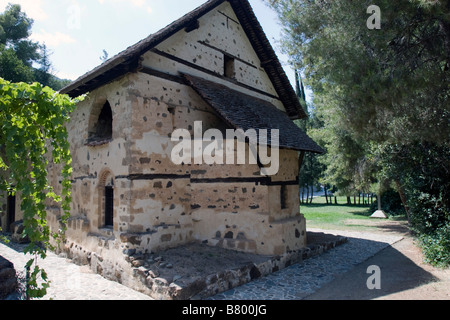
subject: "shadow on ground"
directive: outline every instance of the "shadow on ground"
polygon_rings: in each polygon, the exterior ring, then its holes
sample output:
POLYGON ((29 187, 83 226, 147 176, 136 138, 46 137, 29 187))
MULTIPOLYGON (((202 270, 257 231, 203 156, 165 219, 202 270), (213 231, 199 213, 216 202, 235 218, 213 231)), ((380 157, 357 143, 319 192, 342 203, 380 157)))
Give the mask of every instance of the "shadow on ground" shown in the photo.
MULTIPOLYGON (((401 241, 393 246, 388 247, 373 257, 357 266, 353 269, 344 274, 337 276, 335 280, 324 286, 306 298, 306 300, 371 300, 406 292, 440 280, 422 268, 399 250, 406 252, 408 251, 408 246, 412 245, 413 240, 409 238, 401 241), (371 284, 375 283, 374 273, 367 273, 370 266, 376 266, 380 268, 380 289, 368 289, 368 282, 371 284)), ((406 293, 401 295, 402 299, 409 299, 406 293)), ((419 299, 430 299, 426 295, 419 299)), ((369 243, 366 245, 373 245, 373 243, 369 243)))

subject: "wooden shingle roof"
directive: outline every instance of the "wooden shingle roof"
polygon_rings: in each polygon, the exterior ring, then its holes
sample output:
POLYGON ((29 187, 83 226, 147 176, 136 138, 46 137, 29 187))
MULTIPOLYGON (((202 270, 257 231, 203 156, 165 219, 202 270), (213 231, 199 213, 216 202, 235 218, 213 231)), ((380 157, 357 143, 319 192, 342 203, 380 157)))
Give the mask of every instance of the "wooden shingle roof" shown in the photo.
POLYGON ((310 138, 282 111, 269 102, 234 90, 226 86, 190 75, 184 74, 184 77, 191 86, 217 113, 228 126, 235 129, 241 129, 245 132, 252 129, 257 131, 257 135, 260 130, 268 130, 267 141, 265 136, 251 137, 258 138, 258 143, 300 151, 305 151, 315 153, 324 153, 323 149, 320 147, 310 138), (279 142, 271 141, 272 130, 276 130, 279 142))
MULTIPOLYGON (((183 29, 189 28, 201 17, 215 8, 226 0, 210 0, 204 4, 156 33, 151 35, 125 50, 79 78, 61 90, 61 93, 75 97, 84 94, 110 82, 129 72, 135 72, 139 70, 140 64, 140 57, 148 51, 154 48, 163 41, 183 29)), ((306 118, 307 116, 300 104, 297 96, 278 58, 264 32, 254 13, 248 0, 228 0, 232 7, 253 47, 261 61, 261 67, 265 69, 279 96, 286 109, 288 117, 292 120, 306 118)))

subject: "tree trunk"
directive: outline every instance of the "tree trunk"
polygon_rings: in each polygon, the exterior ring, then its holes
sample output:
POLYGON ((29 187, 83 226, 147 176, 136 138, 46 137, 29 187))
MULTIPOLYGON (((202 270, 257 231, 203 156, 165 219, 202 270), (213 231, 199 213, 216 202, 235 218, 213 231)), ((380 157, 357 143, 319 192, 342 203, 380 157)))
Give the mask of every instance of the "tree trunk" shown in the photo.
POLYGON ((351 197, 349 196, 347 196, 347 204, 350 205, 351 205, 351 197))
POLYGON ((327 191, 327 187, 325 185, 324 189, 326 201, 327 206, 329 204, 327 191))
POLYGON ((410 217, 410 210, 407 203, 407 199, 405 194, 404 193, 403 188, 399 181, 397 180, 395 180, 396 186, 403 205, 405 209, 407 215, 408 223, 411 224, 410 217))

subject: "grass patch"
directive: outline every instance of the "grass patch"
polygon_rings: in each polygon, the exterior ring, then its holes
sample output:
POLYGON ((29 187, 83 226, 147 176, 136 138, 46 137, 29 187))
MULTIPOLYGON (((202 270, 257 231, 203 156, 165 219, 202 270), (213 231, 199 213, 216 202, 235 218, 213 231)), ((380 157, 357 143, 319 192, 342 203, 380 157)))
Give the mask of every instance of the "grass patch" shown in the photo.
POLYGON ((346 204, 346 198, 338 199, 338 203, 343 203, 337 205, 333 204, 328 206, 324 197, 318 197, 320 198, 315 198, 312 204, 305 204, 301 205, 301 213, 304 214, 307 221, 308 228, 335 229, 351 229, 358 230, 370 228, 369 222, 374 220, 369 217, 373 214, 370 211, 370 205, 350 205, 346 204))

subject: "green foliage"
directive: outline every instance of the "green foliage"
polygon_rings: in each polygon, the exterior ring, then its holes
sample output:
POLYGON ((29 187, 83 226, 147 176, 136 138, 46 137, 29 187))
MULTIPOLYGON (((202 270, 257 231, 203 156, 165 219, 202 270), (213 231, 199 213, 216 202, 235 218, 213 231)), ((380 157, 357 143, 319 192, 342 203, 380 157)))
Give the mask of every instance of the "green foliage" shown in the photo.
POLYGON ((31 82, 33 78, 33 69, 25 64, 23 61, 18 58, 13 48, 7 48, 2 44, 0 44, 0 76, 1 76, 11 81, 16 82, 22 81, 27 82, 31 82))
POLYGON ((26 266, 31 269, 34 264, 33 271, 28 274, 28 296, 32 298, 44 296, 49 285, 45 270, 38 267, 38 258, 45 258, 47 249, 51 249, 50 238, 59 243, 65 231, 65 224, 69 214, 71 199, 71 185, 70 181, 71 167, 71 158, 65 125, 77 101, 58 94, 47 86, 59 90, 69 81, 63 81, 50 74, 51 69, 50 54, 46 48, 28 39, 30 35, 33 21, 22 12, 20 5, 10 5, 0 16, 0 78, 0 105, 0 190, 13 193, 20 192, 21 208, 24 214, 24 234, 31 242, 24 252, 35 256, 26 266), (48 201, 60 203, 63 213, 60 219, 60 230, 52 232, 47 224, 45 207, 48 201), (47 180, 47 171, 50 162, 61 167, 61 191, 58 195, 47 180), (37 70, 33 65, 40 65, 37 70))
MULTIPOLYGON (((69 120, 69 116, 77 101, 72 99, 66 95, 60 95, 48 87, 44 87, 40 84, 11 83, 0 78, 0 174, 0 189, 9 192, 20 192, 21 208, 24 214, 24 234, 28 236, 31 242, 24 252, 38 257, 45 258, 47 249, 51 248, 50 237, 60 240, 65 230, 65 224, 69 215, 71 200, 71 158, 65 123, 69 120), (53 201, 61 204, 63 213, 61 217, 61 230, 52 233, 47 223, 46 201, 53 201), (47 170, 51 160, 52 164, 62 166, 61 175, 61 191, 58 195, 47 180, 47 170)), ((32 276, 39 274, 45 282, 45 274, 39 269, 35 269, 32 276)))
POLYGON ((369 3, 365 1, 329 0, 318 1, 298 0, 265 0, 268 4, 276 10, 284 27, 284 38, 282 44, 294 67, 302 70, 314 94, 314 102, 316 115, 324 124, 323 128, 310 133, 328 152, 321 160, 327 168, 322 182, 337 186, 343 194, 355 189, 366 190, 375 186, 382 191, 393 181, 408 212, 411 226, 421 234, 433 237, 449 222, 449 174, 450 98, 450 1, 403 0, 399 1, 381 0, 376 3, 381 9, 382 18, 381 30, 370 30, 367 25, 369 3))
POLYGON ((362 140, 375 142, 428 140, 444 142, 449 135, 449 107, 447 101, 449 92, 450 42, 449 14, 450 10, 448 2, 437 2, 425 8, 412 1, 378 1, 382 14, 382 30, 369 30, 366 25, 368 1, 350 1, 342 0, 332 1, 280 0, 269 1, 278 12, 285 29, 284 48, 292 58, 292 62, 295 66, 303 69, 309 84, 322 102, 332 103, 332 107, 316 101, 317 107, 325 112, 332 108, 335 116, 340 117, 344 128, 356 133, 362 140))
POLYGON ((20 5, 15 5, 9 4, 3 14, 0 14, 0 76, 11 81, 17 82, 22 81, 31 82, 33 79, 33 70, 32 66, 33 62, 37 62, 40 57, 38 51, 39 45, 27 39, 31 34, 31 28, 34 21, 27 17, 21 10, 20 5))
POLYGON ((425 262, 433 265, 439 267, 446 268, 450 267, 450 223, 436 230, 437 231, 430 235, 420 235, 420 242, 423 249, 423 253, 425 257, 425 262))
POLYGON ((9 243, 9 239, 6 237, 2 235, 2 229, 0 226, 0 242, 3 242, 7 244, 9 243))
POLYGON ((48 276, 44 269, 43 269, 38 266, 37 257, 28 261, 26 265, 27 273, 27 296, 29 299, 40 298, 44 297, 47 293, 47 290, 50 286, 50 281, 48 281, 48 276), (33 271, 34 272, 30 272, 33 265, 35 265, 33 271))
POLYGON ((60 80, 51 74, 51 64, 49 58, 50 54, 45 45, 41 45, 28 39, 30 37, 33 20, 29 18, 21 10, 20 5, 15 5, 9 4, 6 8, 5 12, 0 14, 0 77, 12 82, 27 82, 25 83, 39 82, 45 86, 49 86, 55 90, 61 89, 68 82, 65 80, 60 80), (35 70, 34 65, 40 66, 35 70))
POLYGON ((450 204, 450 148, 447 146, 440 146, 430 143, 418 143, 406 145, 392 145, 386 146, 380 150, 380 163, 383 168, 383 175, 397 181, 401 185, 408 197, 407 202, 410 215, 410 220, 412 228, 419 233, 424 234, 431 234, 443 226, 450 221, 450 216, 449 212, 450 204))
POLYGON ((428 143, 405 145, 393 145, 387 146, 382 150, 380 159, 382 164, 385 176, 397 180, 408 196, 407 203, 411 228, 418 234, 426 261, 434 265, 443 266, 449 266, 450 248, 449 243, 450 209, 450 148, 446 146, 439 146, 428 143))

